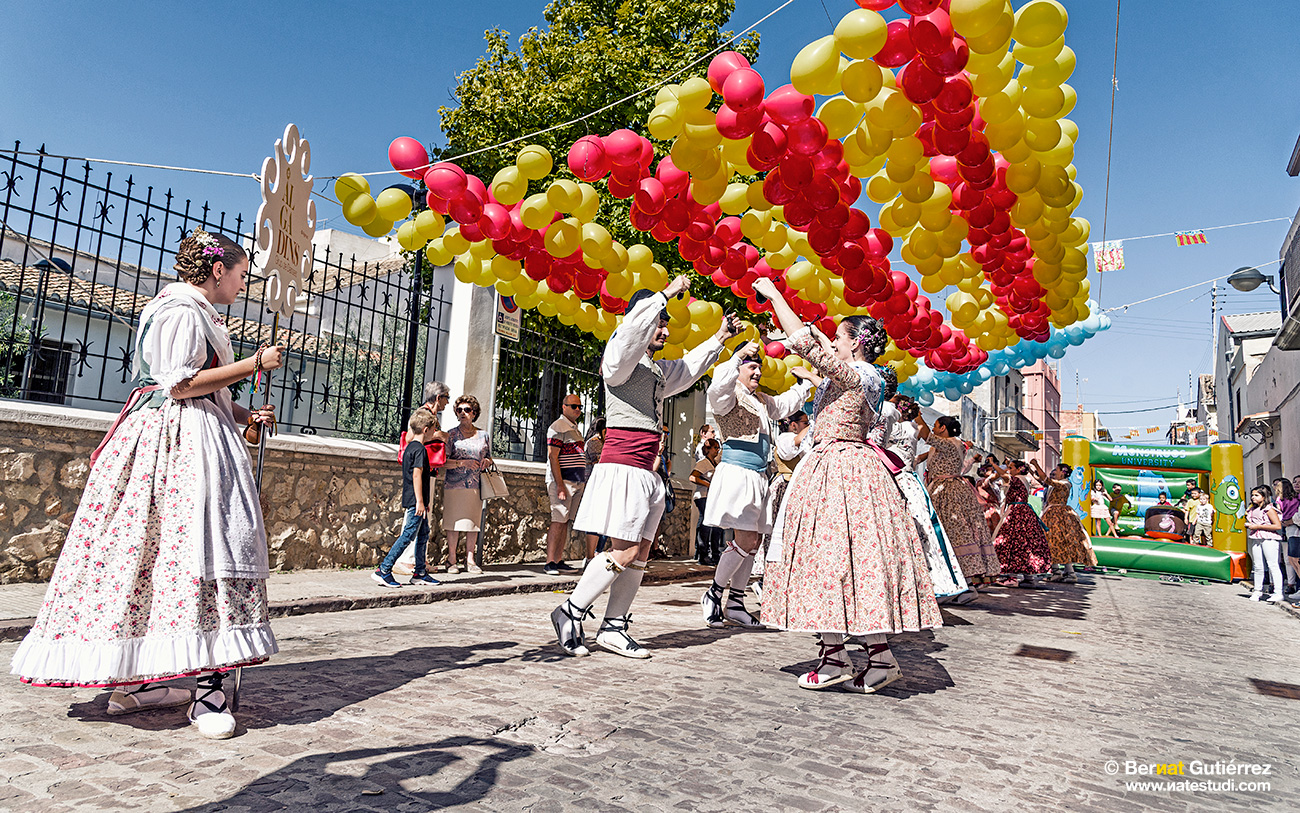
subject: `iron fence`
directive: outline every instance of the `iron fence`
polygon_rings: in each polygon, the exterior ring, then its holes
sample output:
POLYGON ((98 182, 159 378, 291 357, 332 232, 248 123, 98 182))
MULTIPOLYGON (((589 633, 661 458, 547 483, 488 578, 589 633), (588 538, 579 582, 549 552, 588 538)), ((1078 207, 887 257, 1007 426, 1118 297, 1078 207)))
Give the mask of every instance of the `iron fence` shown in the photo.
MULTIPOLYGON (((176 280, 171 270, 179 241, 194 227, 228 236, 252 251, 251 222, 181 198, 169 189, 161 193, 72 159, 21 152, 17 141, 13 153, 0 161, 0 273, 0 398, 36 401, 115 412, 132 389, 136 330, 140 311, 161 288, 176 280)), ((254 393, 246 381, 233 390, 238 402, 275 403, 283 431, 394 441, 423 381, 440 377, 445 361, 450 302, 441 286, 429 289, 422 253, 364 261, 317 244, 311 272, 292 316, 281 320, 275 340, 289 348, 288 362, 268 389, 254 393)), ((239 300, 224 310, 237 359, 272 339, 272 318, 264 306, 264 281, 254 277, 239 300)))
POLYGON ((599 371, 599 356, 578 344, 523 328, 518 342, 502 341, 499 354, 495 404, 495 418, 492 436, 494 457, 542 462, 546 459, 546 430, 560 414, 563 398, 568 392, 581 396, 584 407, 585 426, 589 427, 596 416, 603 415, 604 408, 602 380, 599 371))

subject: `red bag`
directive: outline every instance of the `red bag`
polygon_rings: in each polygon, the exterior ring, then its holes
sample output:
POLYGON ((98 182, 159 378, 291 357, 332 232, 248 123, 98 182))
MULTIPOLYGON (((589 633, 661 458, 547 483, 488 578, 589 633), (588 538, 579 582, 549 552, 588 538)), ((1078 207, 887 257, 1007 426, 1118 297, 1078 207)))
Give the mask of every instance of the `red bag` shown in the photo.
MULTIPOLYGON (((430 468, 440 468, 446 465, 447 457, 447 453, 445 443, 440 440, 434 440, 426 443, 425 446, 430 463, 430 468)), ((407 432, 402 430, 399 440, 399 449, 398 458, 400 462, 405 447, 407 444, 407 432)))

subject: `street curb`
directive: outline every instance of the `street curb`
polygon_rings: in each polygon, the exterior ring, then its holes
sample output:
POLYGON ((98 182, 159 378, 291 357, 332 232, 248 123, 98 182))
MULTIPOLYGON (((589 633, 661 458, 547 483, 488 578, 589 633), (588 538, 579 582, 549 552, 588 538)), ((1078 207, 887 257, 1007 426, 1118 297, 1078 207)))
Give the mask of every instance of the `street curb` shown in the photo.
MULTIPOLYGON (((267 612, 272 619, 311 614, 407 606, 417 606, 438 602, 542 592, 570 592, 577 586, 578 578, 552 581, 478 586, 457 586, 445 583, 441 586, 427 589, 405 587, 400 590, 387 590, 381 594, 351 597, 327 597, 290 601, 271 602, 267 612)), ((655 573, 653 568, 645 573, 644 584, 661 584, 695 580, 712 576, 713 567, 677 570, 655 573)), ((7 619, 0 623, 0 642, 21 641, 31 627, 36 618, 7 619)))

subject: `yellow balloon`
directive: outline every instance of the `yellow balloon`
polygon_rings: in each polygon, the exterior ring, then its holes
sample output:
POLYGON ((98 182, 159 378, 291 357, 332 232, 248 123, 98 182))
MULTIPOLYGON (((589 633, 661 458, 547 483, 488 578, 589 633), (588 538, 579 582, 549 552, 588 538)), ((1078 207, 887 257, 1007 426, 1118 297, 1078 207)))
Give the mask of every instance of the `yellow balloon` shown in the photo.
POLYGON ((692 173, 700 170, 708 159, 707 154, 708 150, 701 147, 691 140, 681 136, 675 141, 669 151, 674 165, 678 168, 692 173))
POLYGON ((1032 157, 1023 162, 1010 164, 1006 169, 1005 181, 1007 188, 1018 195, 1026 193, 1035 188, 1041 175, 1042 166, 1036 158, 1032 157))
POLYGON ((377 238, 387 235, 392 229, 393 223, 382 217, 376 216, 371 222, 362 227, 364 232, 369 236, 377 238))
POLYGON ((375 199, 368 194, 358 194, 346 202, 342 208, 345 219, 351 224, 362 227, 376 219, 377 212, 375 199))
POLYGON ((652 251, 646 246, 642 244, 635 244, 627 248, 627 270, 634 273, 641 273, 650 267, 654 260, 652 251))
POLYGON ((812 282, 815 278, 815 272, 814 268, 810 262, 803 260, 795 263, 789 267, 786 273, 786 281, 789 286, 802 290, 812 282))
POLYGON ((749 184, 746 193, 746 199, 750 208, 759 211, 768 211, 772 208, 772 204, 765 197, 762 190, 763 181, 754 181, 749 184))
POLYGON ((713 101, 713 93, 708 81, 700 77, 692 77, 681 84, 677 92, 678 101, 685 111, 702 110, 713 101))
POLYGON ((520 208, 520 214, 523 224, 530 229, 540 230, 545 228, 551 221, 556 211, 549 201, 549 193, 539 193, 530 196, 524 200, 520 208))
POLYGON ((538 282, 529 277, 521 272, 511 283, 517 295, 526 296, 531 296, 537 291, 538 282))
POLYGON ((620 299, 626 299, 631 293, 633 289, 631 276, 627 274, 610 274, 605 280, 605 287, 609 294, 620 299))
POLYGON ((689 111, 686 116, 682 136, 690 141, 698 148, 707 149, 721 145, 722 137, 716 127, 716 116, 711 110, 707 109, 689 111))
POLYGON ((823 103, 816 115, 827 128, 829 138, 841 139, 856 128, 862 117, 863 112, 855 103, 844 96, 834 96, 823 103))
POLYGON ((469 253, 483 261, 490 261, 493 256, 496 256, 496 252, 491 240, 486 239, 471 243, 469 253))
POLYGON ((597 258, 603 258, 612 252, 612 237, 605 227, 597 223, 588 222, 581 226, 580 237, 582 252, 587 256, 597 258))
POLYGON ((985 97, 980 105, 980 114, 987 123, 1001 123, 1007 121, 1017 114, 1021 105, 1023 96, 1019 82, 1014 78, 1007 81, 1005 85, 998 91, 985 97))
POLYGON ((413 221, 421 236, 428 240, 440 237, 446 227, 443 217, 433 210, 425 209, 419 213, 413 221))
POLYGON ((925 171, 916 171, 912 177, 900 185, 900 192, 905 199, 913 203, 920 204, 928 202, 935 190, 936 185, 929 173, 925 171))
POLYGON ((424 246, 427 241, 420 233, 416 225, 413 221, 409 221, 402 224, 398 229, 396 237, 399 244, 403 250, 410 251, 418 250, 424 246))
POLYGON ((391 188, 382 190, 375 200, 377 215, 391 222, 398 222, 408 217, 412 209, 412 201, 410 195, 401 189, 391 188))
POLYGON ((465 254, 456 258, 453 272, 456 279, 462 282, 471 283, 476 281, 482 270, 481 261, 469 254, 465 254))
MULTIPOLYGON (((1014 75, 1016 62, 1014 58, 1010 53, 1006 53, 994 69, 975 75, 972 79, 972 88, 979 97, 991 96, 1005 88, 1014 75)), ((1023 78, 1019 83, 1024 84, 1023 78)))
POLYGON ((837 49, 852 59, 865 60, 875 56, 884 45, 887 39, 887 22, 879 13, 866 9, 857 9, 845 15, 835 27, 833 35, 837 49))
POLYGON ((444 266, 452 262, 454 255, 444 247, 442 238, 436 238, 428 243, 425 249, 426 259, 433 265, 437 267, 444 266))
POLYGON ((878 94, 883 87, 884 79, 882 69, 873 61, 869 59, 852 61, 840 75, 842 91, 847 98, 855 102, 862 103, 868 102, 878 94))
POLYGON ((490 266, 493 274, 497 279, 507 281, 512 281, 518 277, 522 270, 522 265, 517 261, 501 255, 496 255, 491 259, 490 266))
POLYGON ((469 250, 471 244, 469 240, 460 233, 459 227, 454 227, 446 232, 442 238, 444 246, 454 257, 463 254, 469 250))
POLYGON ((982 34, 965 37, 972 54, 988 54, 1006 51, 1014 28, 1014 18, 1010 10, 1004 10, 989 29, 982 34))
POLYGON ((553 168, 553 159, 549 152, 543 147, 539 145, 530 145, 523 148, 517 156, 516 165, 523 177, 528 180, 540 180, 550 174, 553 168))
POLYGON ((595 188, 587 183, 579 183, 578 187, 579 193, 577 204, 572 210, 573 216, 578 220, 585 223, 594 219, 598 214, 600 203, 599 194, 595 188))
POLYGON ((1022 42, 1017 42, 1012 51, 1018 61, 1027 65, 1038 65, 1053 61, 1059 54, 1064 46, 1064 36, 1044 46, 1038 47, 1029 46, 1022 42))
POLYGON ((670 83, 660 87, 655 96, 654 103, 657 106, 672 101, 677 101, 680 89, 680 85, 674 83, 670 83))
POLYGON ((674 99, 657 105, 652 110, 647 120, 647 129, 652 138, 659 140, 666 140, 676 137, 681 133, 685 123, 685 115, 679 102, 674 99))
POLYGON ((748 185, 744 183, 729 183, 719 201, 724 214, 731 215, 740 215, 748 209, 747 197, 748 185))
POLYGON ((362 195, 370 195, 370 185, 366 178, 356 173, 346 173, 335 180, 334 191, 336 197, 340 204, 344 204, 356 197, 362 195))
POLYGON ((791 65, 791 83, 799 92, 811 95, 837 75, 839 67, 840 51, 834 35, 827 35, 806 45, 796 56, 791 65))
POLYGON ((949 11, 954 29, 965 38, 978 37, 988 32, 998 23, 1006 4, 1006 0, 952 0, 949 11))
POLYGON ((1031 47, 1045 47, 1063 35, 1068 23, 1068 13, 1064 6, 1054 0, 1031 0, 1016 12, 1014 20, 1014 36, 1017 41, 1031 47))
POLYGON ((557 258, 570 256, 580 248, 579 222, 574 218, 565 218, 550 225, 546 231, 543 241, 545 248, 552 256, 557 258))
POLYGON ((527 183, 519 169, 515 166, 507 166, 499 170, 495 175, 490 188, 498 202, 506 206, 512 206, 522 200, 527 192, 527 183))
POLYGON ((566 213, 570 212, 581 203, 581 191, 576 183, 567 179, 560 179, 551 184, 546 193, 547 200, 552 208, 557 211, 566 213))

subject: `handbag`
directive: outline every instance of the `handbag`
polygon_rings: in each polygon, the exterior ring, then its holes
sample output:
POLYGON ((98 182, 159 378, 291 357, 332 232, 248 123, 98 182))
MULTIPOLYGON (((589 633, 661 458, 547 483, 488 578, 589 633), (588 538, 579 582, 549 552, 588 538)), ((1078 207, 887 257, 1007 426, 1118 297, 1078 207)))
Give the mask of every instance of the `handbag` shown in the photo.
POLYGON ((484 501, 507 497, 509 492, 503 476, 499 472, 493 463, 489 468, 481 472, 479 490, 480 498, 484 501))

